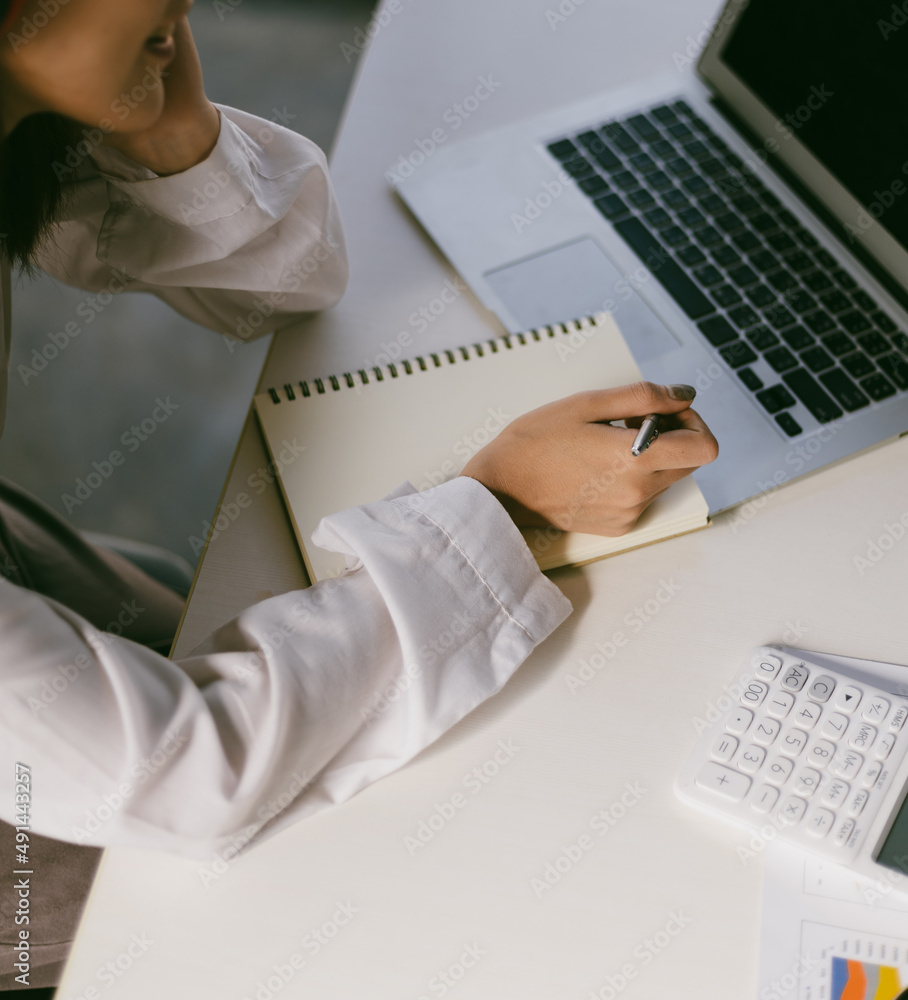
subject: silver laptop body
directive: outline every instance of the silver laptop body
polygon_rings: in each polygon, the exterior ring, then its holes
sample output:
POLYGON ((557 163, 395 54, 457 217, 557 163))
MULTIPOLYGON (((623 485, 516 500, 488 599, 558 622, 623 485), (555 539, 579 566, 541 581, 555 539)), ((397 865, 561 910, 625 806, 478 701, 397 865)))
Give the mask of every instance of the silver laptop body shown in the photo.
MULTIPOLYGON (((727 62, 725 49, 733 40, 745 54, 749 20, 779 0, 731 0, 693 78, 661 80, 599 95, 467 140, 446 144, 419 166, 393 165, 388 175, 397 192, 479 297, 513 333, 605 310, 612 311, 645 377, 657 383, 690 383, 698 388, 696 407, 721 441, 720 459, 695 473, 712 514, 908 430, 908 313, 904 308, 908 255, 878 206, 901 189, 880 181, 879 199, 858 199, 802 140, 800 116, 828 129, 836 95, 821 84, 806 89, 786 117, 768 106, 727 62), (669 139, 699 174, 693 150, 714 169, 731 168, 722 185, 706 177, 715 195, 699 226, 680 226, 679 212, 689 220, 705 201, 674 195, 671 207, 657 189, 650 204, 626 176, 630 156, 645 156, 630 173, 643 178, 658 172, 686 197, 694 182, 668 150, 669 139), (726 213, 736 212, 735 197, 759 224, 760 249, 740 250, 736 242, 751 246, 726 213), (741 261, 722 270, 719 284, 700 284, 694 275, 737 253, 741 261), (696 135, 680 146, 667 127, 681 123, 696 135), (705 258, 694 266, 681 263, 681 252, 692 245, 705 258), (759 251, 776 254, 780 270, 767 270, 769 257, 759 251), (595 199, 619 198, 602 204, 618 216, 609 219, 595 199), (767 149, 788 180, 770 166, 767 149), (682 286, 671 295, 662 280, 682 286), (642 133, 626 124, 633 116, 642 133), (765 304, 772 292, 778 305, 765 304)), ((868 35, 868 62, 873 62, 874 39, 868 35)), ((876 15, 868 9, 866 19, 876 31, 876 15)))

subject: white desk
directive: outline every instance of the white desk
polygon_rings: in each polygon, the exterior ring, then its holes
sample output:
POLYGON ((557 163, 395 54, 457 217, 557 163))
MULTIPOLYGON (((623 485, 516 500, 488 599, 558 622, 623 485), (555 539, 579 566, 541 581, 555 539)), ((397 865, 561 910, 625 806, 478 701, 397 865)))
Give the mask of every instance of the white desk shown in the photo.
MULTIPOLYGON (((761 865, 742 866, 734 849, 747 838, 676 803, 670 784, 695 738, 692 718, 703 714, 750 646, 773 640, 898 662, 905 661, 904 601, 908 538, 862 576, 853 561, 908 505, 908 441, 904 440, 777 491, 736 522, 722 517, 708 530, 554 576, 577 610, 503 690, 409 766, 347 803, 289 830, 203 883, 198 864, 130 851, 108 851, 60 995, 147 998, 305 997, 312 1000, 397 1000, 454 993, 457 998, 696 997, 700 1000, 755 997, 761 865), (629 644, 573 693, 565 681, 619 630, 631 636, 629 644), (627 619, 660 592, 663 580, 677 590, 638 631, 627 619), (611 826, 595 818, 624 796, 626 814, 611 826), (538 891, 548 865, 562 876, 550 889, 538 891), (154 944, 127 952, 134 933, 154 944), (101 981, 96 972, 111 961, 118 972, 101 981)), ((348 228, 353 281, 341 306, 277 340, 261 384, 272 385, 289 369, 306 377, 359 367, 407 325, 408 315, 437 296, 452 271, 388 192, 382 172, 443 122, 443 112, 472 92, 481 74, 503 83, 463 126, 460 135, 493 127, 530 111, 674 68, 673 53, 682 52, 714 13, 712 0, 587 0, 553 30, 544 13, 558 0, 402 0, 363 61, 332 164, 348 228)), ((179 654, 256 598, 302 585, 303 570, 276 490, 269 490, 209 545, 178 645, 179 654)), ((500 331, 495 320, 465 293, 441 315, 410 353, 455 346, 500 331)), ((229 502, 266 458, 254 424, 245 431, 224 497, 229 502)))

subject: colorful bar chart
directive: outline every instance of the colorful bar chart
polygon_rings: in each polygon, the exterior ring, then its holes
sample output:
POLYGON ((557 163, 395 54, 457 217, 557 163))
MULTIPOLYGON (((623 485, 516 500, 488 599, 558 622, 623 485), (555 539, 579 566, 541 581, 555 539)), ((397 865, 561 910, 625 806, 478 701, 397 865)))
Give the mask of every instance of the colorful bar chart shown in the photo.
POLYGON ((833 956, 831 960, 831 993, 830 1000, 897 1000, 905 987, 901 980, 900 971, 896 967, 881 965, 859 960, 833 956))

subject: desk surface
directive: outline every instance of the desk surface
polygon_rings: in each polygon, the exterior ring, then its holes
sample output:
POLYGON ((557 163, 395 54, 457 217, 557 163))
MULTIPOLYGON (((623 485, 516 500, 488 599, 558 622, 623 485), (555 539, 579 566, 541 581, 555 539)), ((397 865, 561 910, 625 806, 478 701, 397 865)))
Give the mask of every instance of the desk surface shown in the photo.
MULTIPOLYGON (((902 440, 784 488, 696 533, 552 577, 576 607, 568 622, 530 658, 509 685, 410 765, 343 805, 292 828, 240 860, 202 869, 193 862, 117 849, 106 854, 60 996, 76 1000, 92 984, 106 998, 303 996, 319 1000, 442 996, 487 997, 755 997, 761 878, 760 862, 743 866, 734 849, 747 838, 676 803, 670 786, 680 762, 696 740, 694 725, 752 645, 773 641, 903 663, 907 538, 861 575, 853 559, 907 510, 908 441, 902 440), (630 639, 614 657, 608 643, 618 631, 630 639)), ((411 312, 435 298, 453 272, 386 189, 383 171, 444 122, 443 112, 472 92, 480 76, 491 75, 502 84, 459 130, 466 135, 610 87, 669 71, 715 13, 712 0, 564 0, 395 0, 364 59, 332 162, 347 227, 353 277, 348 295, 337 309, 277 338, 261 384, 361 367, 407 326, 411 312)), ((304 572, 277 491, 271 488, 212 538, 176 649, 181 654, 251 601, 304 584, 304 572)), ((501 332, 495 319, 465 292, 417 340, 417 351, 436 350, 501 332)), ((256 426, 245 429, 223 498, 228 504, 266 458, 256 426)))

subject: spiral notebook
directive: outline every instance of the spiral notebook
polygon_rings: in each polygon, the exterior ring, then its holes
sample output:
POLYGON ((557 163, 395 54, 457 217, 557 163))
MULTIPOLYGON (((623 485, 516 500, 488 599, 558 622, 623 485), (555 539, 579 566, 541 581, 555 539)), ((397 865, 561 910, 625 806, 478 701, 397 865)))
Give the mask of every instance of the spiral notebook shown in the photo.
MULTIPOLYGON (((423 356, 384 367, 284 384, 255 396, 254 403, 306 567, 313 582, 344 570, 346 557, 314 547, 309 538, 323 516, 386 496, 407 480, 421 490, 455 477, 473 454, 518 415, 578 391, 605 388, 640 380, 641 374, 611 315, 605 314, 423 356)), ((708 505, 694 479, 689 476, 655 499, 631 532, 618 538, 526 528, 523 535, 542 569, 578 564, 707 526, 708 505)))

